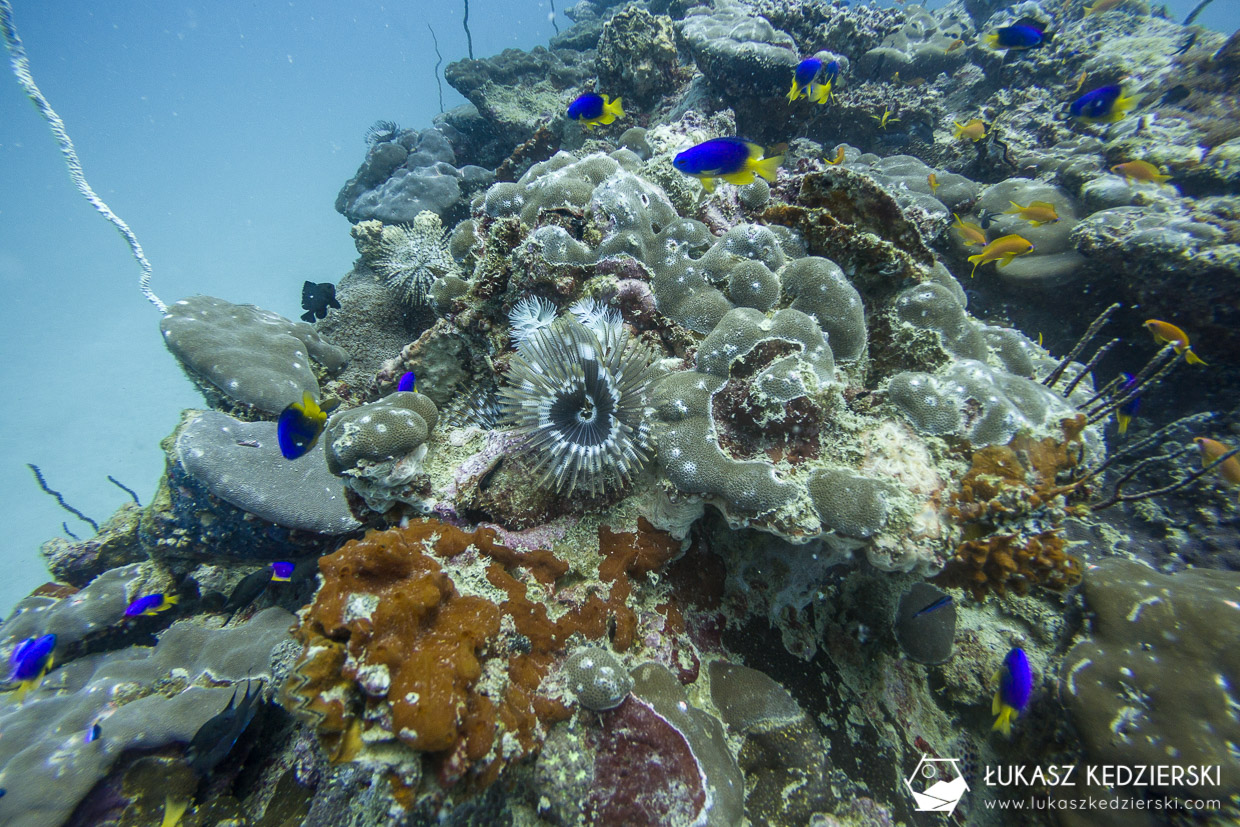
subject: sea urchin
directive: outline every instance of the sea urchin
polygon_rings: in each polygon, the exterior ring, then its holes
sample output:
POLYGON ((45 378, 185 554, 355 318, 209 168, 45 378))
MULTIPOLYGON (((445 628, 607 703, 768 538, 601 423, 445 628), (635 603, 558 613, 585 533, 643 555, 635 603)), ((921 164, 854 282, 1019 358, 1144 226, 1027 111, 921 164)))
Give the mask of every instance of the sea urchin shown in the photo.
POLYGON ((644 408, 653 376, 651 352, 622 329, 606 343, 577 321, 565 318, 534 332, 513 357, 509 382, 500 392, 507 423, 525 440, 525 448, 536 457, 540 486, 553 481, 556 492, 570 493, 582 488, 597 496, 609 480, 624 486, 646 464, 651 454, 650 430, 644 419, 644 408))

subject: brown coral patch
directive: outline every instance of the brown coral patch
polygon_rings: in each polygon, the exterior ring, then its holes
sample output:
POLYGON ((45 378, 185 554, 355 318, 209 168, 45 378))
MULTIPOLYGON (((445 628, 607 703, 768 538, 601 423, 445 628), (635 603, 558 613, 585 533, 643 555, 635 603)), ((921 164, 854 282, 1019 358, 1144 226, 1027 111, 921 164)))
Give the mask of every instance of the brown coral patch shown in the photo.
POLYGON ((1049 437, 1037 440, 1022 432, 1005 445, 988 446, 973 453, 971 466, 947 510, 962 526, 964 539, 936 582, 970 589, 977 600, 992 592, 1002 595, 1011 590, 1024 595, 1032 585, 1059 591, 1080 583, 1082 568, 1080 559, 1065 552, 1066 544, 1061 535, 1064 496, 1076 488, 1069 479, 1081 461, 1080 435, 1085 425, 1084 416, 1062 421, 1063 439, 1049 437))
POLYGON ((390 726, 390 734, 416 750, 433 754, 435 775, 444 787, 464 780, 477 787, 492 783, 506 763, 539 750, 547 726, 568 716, 567 708, 540 688, 575 636, 596 641, 611 632, 617 650, 632 645, 638 619, 626 603, 632 591, 629 579, 662 566, 680 546, 642 520, 636 534, 607 533, 607 596, 595 590, 579 601, 555 591, 555 582, 568 568, 548 550, 514 550, 499 544, 491 530, 466 531, 431 520, 417 520, 402 529, 371 533, 319 561, 324 584, 295 632, 305 649, 285 692, 286 701, 313 720, 325 746, 337 760, 350 760, 363 744, 386 737, 380 732, 361 732, 361 726, 390 726), (502 598, 460 593, 452 573, 454 565, 470 565, 473 553, 489 560, 484 577, 502 598), (552 599, 563 612, 553 621, 547 610, 552 599))

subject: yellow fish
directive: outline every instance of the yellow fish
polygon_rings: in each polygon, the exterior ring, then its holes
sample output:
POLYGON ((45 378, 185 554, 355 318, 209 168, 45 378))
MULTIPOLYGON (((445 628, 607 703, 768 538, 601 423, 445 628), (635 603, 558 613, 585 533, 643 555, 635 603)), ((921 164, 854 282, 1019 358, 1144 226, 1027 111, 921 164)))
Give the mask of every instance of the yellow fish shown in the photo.
POLYGON ((937 190, 940 185, 938 180, 936 174, 932 172, 928 175, 927 182, 931 190, 932 194, 936 194, 937 190))
MULTIPOLYGON (((1197 437, 1193 439, 1199 448, 1203 467, 1214 462, 1220 457, 1232 450, 1229 446, 1215 440, 1203 437, 1197 437)), ((1214 469, 1230 486, 1240 485, 1240 455, 1230 457, 1214 469)))
POLYGON ((898 122, 901 119, 891 117, 892 111, 885 108, 881 116, 870 116, 874 119, 879 121, 879 128, 885 130, 890 124, 898 122))
POLYGON ((965 45, 965 41, 962 39, 956 39, 945 49, 945 53, 950 53, 956 50, 965 45))
POLYGON ((1168 343, 1173 344, 1177 354, 1185 354, 1187 363, 1192 364, 1208 365, 1192 351, 1189 338, 1183 330, 1172 324, 1161 320, 1149 319, 1144 322, 1144 326, 1149 330, 1159 344, 1168 343))
POLYGON ((1121 175, 1130 180, 1135 180, 1160 183, 1170 180, 1172 176, 1161 173, 1157 166, 1143 160, 1134 160, 1111 166, 1111 171, 1121 175))
POLYGON ((1083 70, 1073 90, 1072 94, 1078 94, 1084 83, 1087 78, 1088 74, 1088 70, 1083 70))
POLYGON ((974 264, 970 277, 974 276, 978 266, 992 261, 997 262, 999 267, 1006 267, 1015 257, 1028 254, 1033 251, 1034 246, 1031 242, 1019 235, 1011 234, 996 239, 986 245, 980 253, 969 257, 968 261, 974 264))
POLYGON ((1033 201, 1027 206, 1020 205, 1014 201, 1010 201, 1012 208, 1004 214, 1015 214, 1026 220, 1036 227, 1044 224, 1058 222, 1060 219, 1053 205, 1045 201, 1033 201))
POLYGON ((977 223, 964 221, 958 214, 953 213, 956 220, 955 228, 959 233, 966 246, 973 246, 984 245, 987 243, 985 231, 977 223))
POLYGON ((842 163, 845 159, 845 154, 844 145, 840 144, 837 148, 835 159, 826 159, 827 164, 836 165, 842 163))
POLYGON ((982 119, 978 118, 973 118, 965 123, 953 122, 955 127, 954 139, 965 139, 976 142, 986 137, 986 125, 982 119))
POLYGON ((1089 16, 1102 13, 1113 9, 1122 4, 1126 0, 1097 0, 1094 5, 1085 7, 1085 16, 1089 16))

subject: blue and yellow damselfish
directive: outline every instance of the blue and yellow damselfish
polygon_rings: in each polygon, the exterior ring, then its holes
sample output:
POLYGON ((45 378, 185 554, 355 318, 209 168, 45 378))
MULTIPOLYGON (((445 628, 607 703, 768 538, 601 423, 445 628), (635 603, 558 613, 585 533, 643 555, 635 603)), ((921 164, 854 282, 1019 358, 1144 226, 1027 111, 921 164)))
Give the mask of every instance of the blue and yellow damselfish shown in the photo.
POLYGON ((289 404, 281 414, 277 424, 277 436, 281 452, 286 459, 295 460, 306 454, 313 447, 324 428, 327 416, 309 392, 304 392, 302 402, 289 404))
POLYGON ((716 178, 732 184, 741 185, 752 183, 757 175, 772 183, 776 177, 776 171, 784 157, 780 156, 764 158, 764 147, 740 137, 722 137, 705 141, 678 154, 673 161, 674 167, 682 173, 698 178, 707 192, 713 192, 716 178))

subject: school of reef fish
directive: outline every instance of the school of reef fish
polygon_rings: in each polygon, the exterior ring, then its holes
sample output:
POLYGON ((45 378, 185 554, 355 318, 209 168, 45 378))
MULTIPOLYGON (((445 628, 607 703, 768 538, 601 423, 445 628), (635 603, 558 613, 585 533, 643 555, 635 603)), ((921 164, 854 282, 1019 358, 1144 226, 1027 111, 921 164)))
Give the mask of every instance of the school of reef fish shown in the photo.
MULTIPOLYGON (((973 783, 986 765, 1082 763, 1220 765, 1219 783, 1192 789, 1240 815, 1240 554, 1237 550, 1236 372, 1240 355, 1240 38, 1172 22, 1143 0, 954 0, 938 10, 813 0, 580 0, 548 47, 450 63, 444 76, 469 102, 416 129, 376 122, 359 169, 337 197, 360 257, 338 284, 304 283, 302 321, 202 294, 170 303, 159 326, 167 348, 204 396, 163 441, 167 468, 152 502, 126 504, 87 540, 50 540, 42 549, 53 577, 0 625, 10 693, 0 703, 0 822, 16 827, 68 824, 884 825, 915 822, 907 778, 927 756, 955 758, 971 788, 953 817, 965 824, 1003 823, 987 802, 1032 791, 973 783)), ((1096 811, 1068 824, 1164 824, 1148 813, 1096 811)), ((1183 790, 1144 787, 1121 793, 1156 798, 1183 790)))

